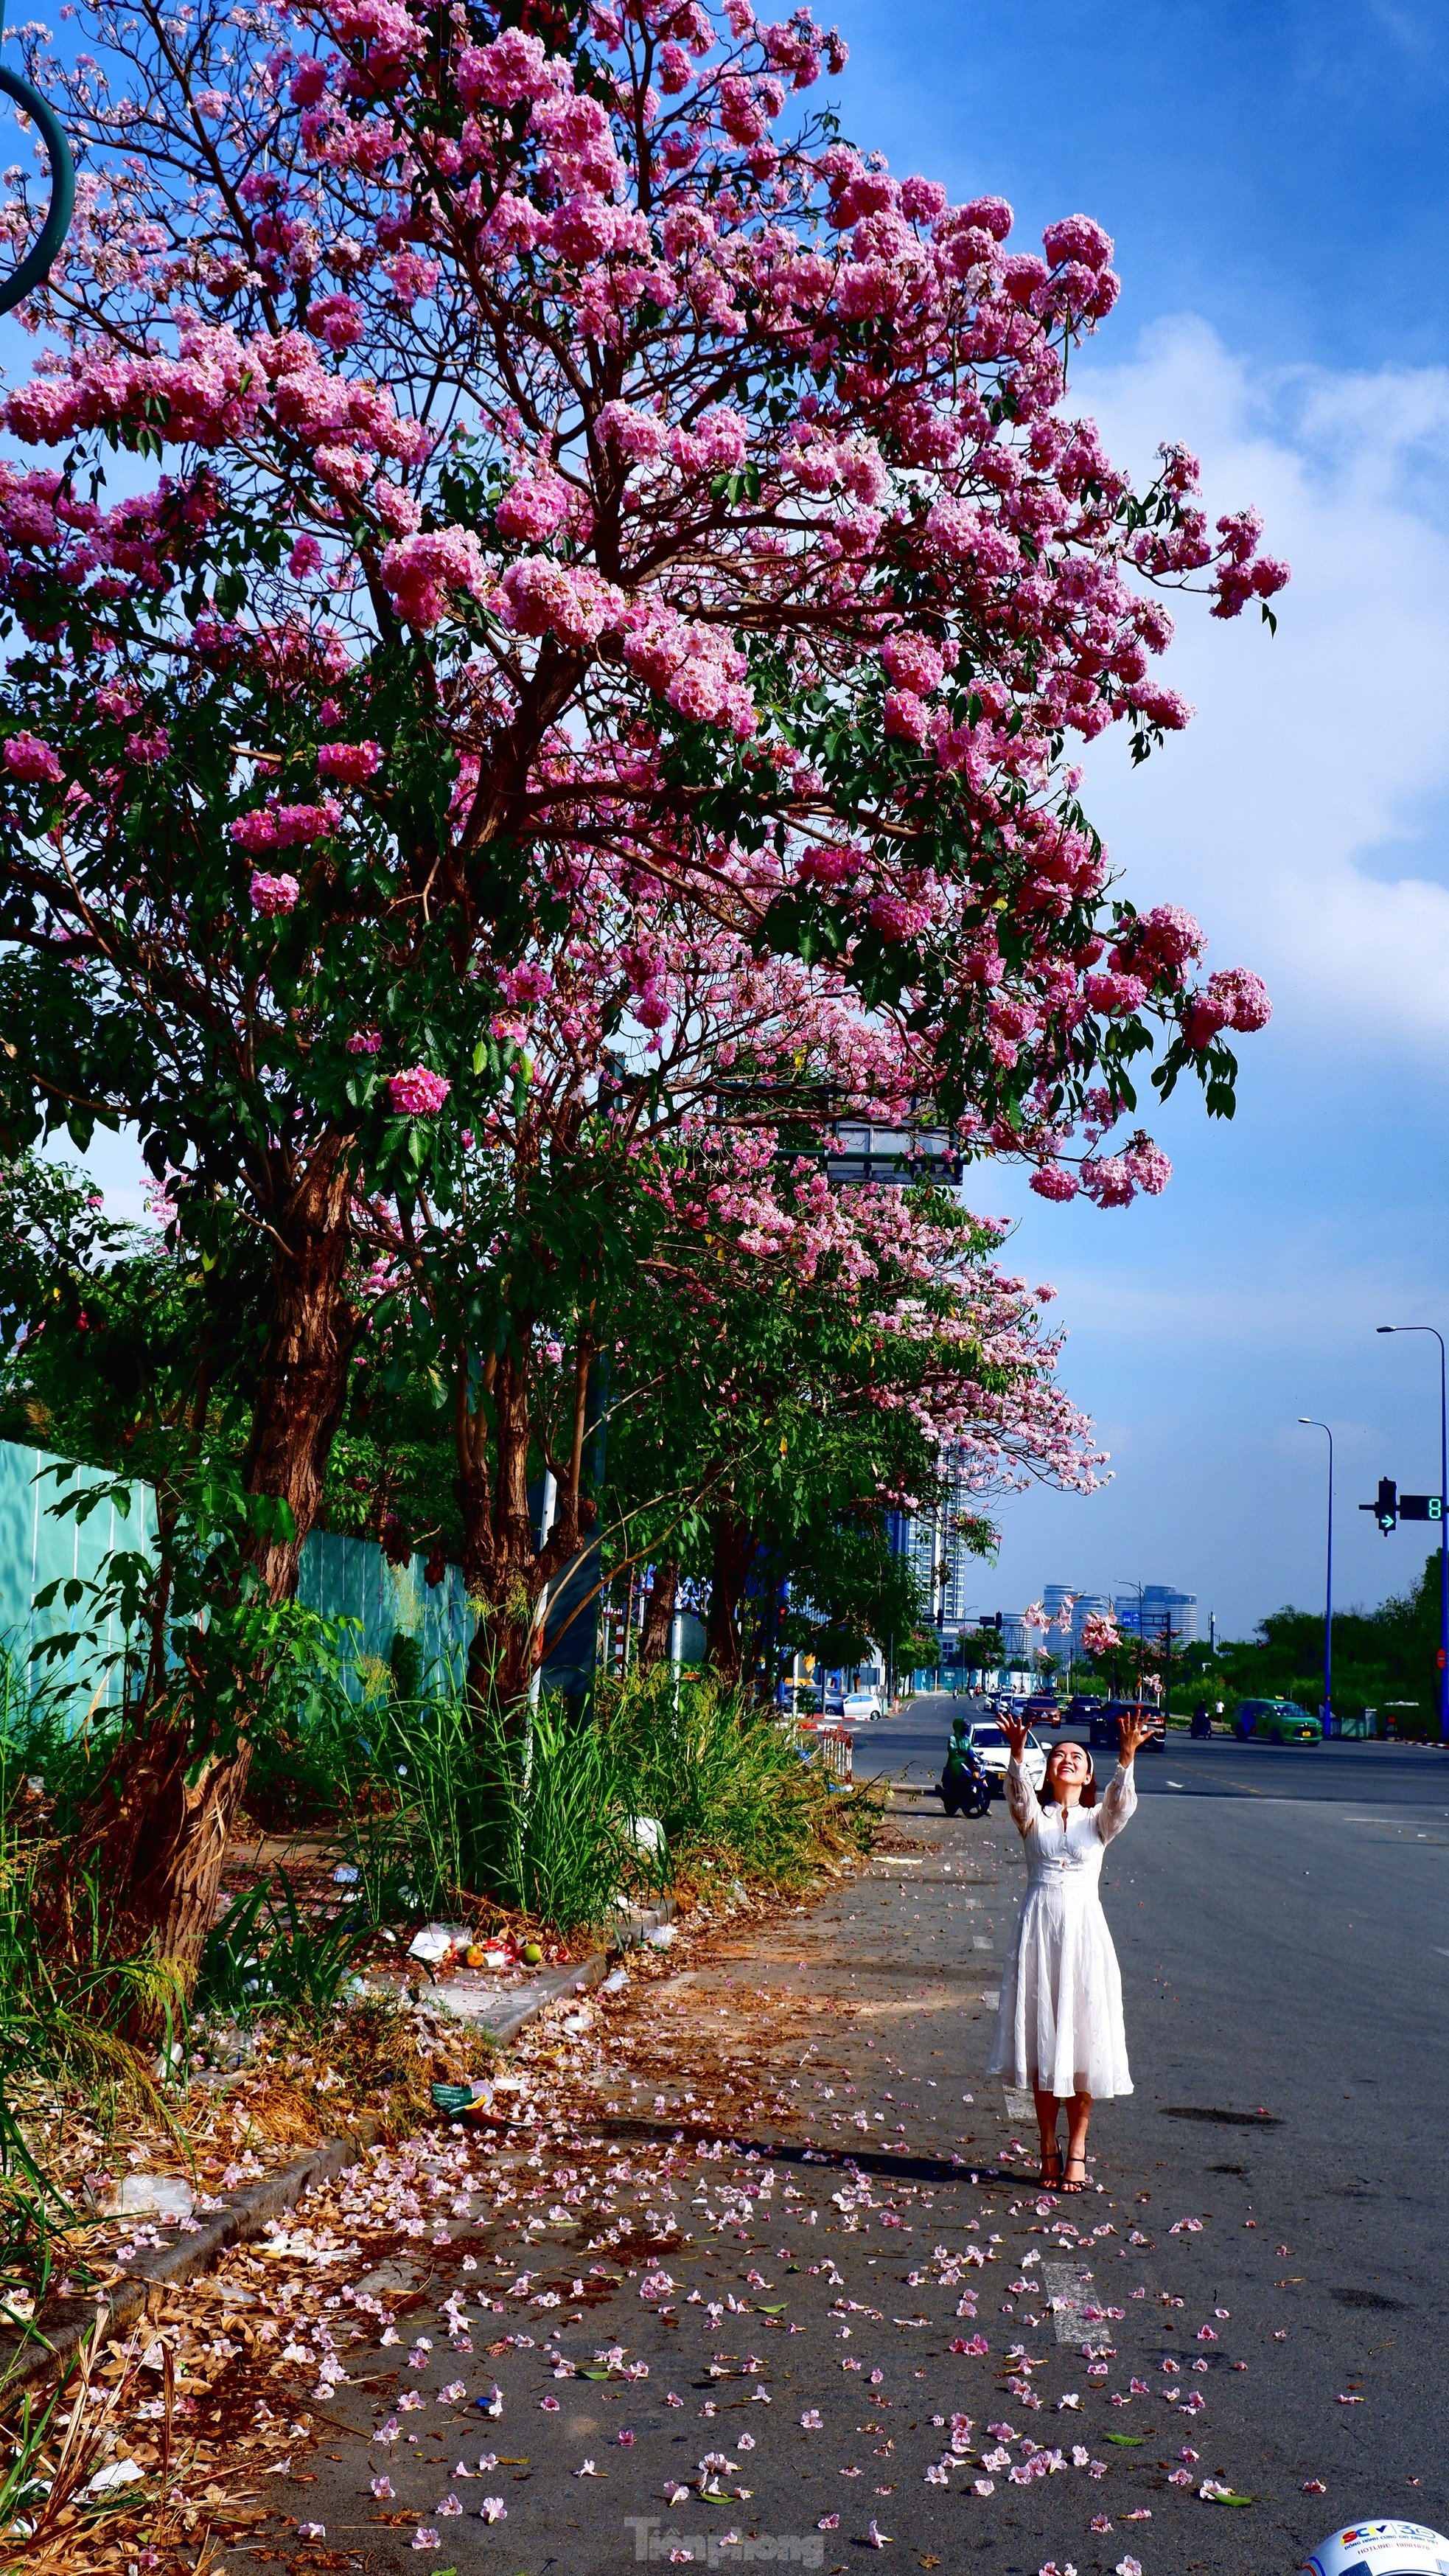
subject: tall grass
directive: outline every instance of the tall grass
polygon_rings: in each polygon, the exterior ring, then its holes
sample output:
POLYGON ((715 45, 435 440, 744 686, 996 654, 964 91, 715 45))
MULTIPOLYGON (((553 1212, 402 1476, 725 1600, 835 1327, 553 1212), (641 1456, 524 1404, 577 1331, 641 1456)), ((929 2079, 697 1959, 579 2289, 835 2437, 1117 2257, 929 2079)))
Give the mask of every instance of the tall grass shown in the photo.
POLYGON ((567 1931, 600 1924, 621 1898, 658 1896, 681 1874, 709 1863, 763 1884, 794 1889, 808 1881, 828 1855, 869 1840, 874 1809, 867 1795, 836 1797, 788 1724, 707 1678, 660 1672, 601 1686, 585 1717, 547 1700, 526 1722, 510 1723, 447 1681, 417 1697, 403 1697, 383 1678, 360 1706, 337 1701, 308 1755, 333 1765, 347 1855, 358 1871, 358 1894, 373 1922, 402 1907, 441 1913, 488 1900, 567 1931), (662 1829, 662 1845, 640 1826, 646 1818, 662 1829))
POLYGON ((59 1855, 57 1839, 48 1827, 47 1772, 63 1767, 70 1750, 47 1697, 28 1693, 14 1657, 0 1657, 0 2320, 25 2327, 49 2286, 59 2248, 68 2261, 73 2249, 61 2239, 86 2223, 49 2176, 27 2133, 25 2117, 66 2087, 82 2095, 90 2115, 104 2128, 120 2109, 141 2106, 155 2118, 167 2116, 144 2058, 125 2034, 129 2025, 163 2025, 168 2053, 184 2001, 175 1971, 147 1954, 116 1956, 94 1886, 82 1883, 72 1904, 67 1939, 56 1933, 47 1901, 59 1855))
POLYGON ((822 1861, 845 1849, 869 1847, 880 1799, 867 1791, 832 1793, 818 1759, 808 1759, 792 1725, 708 1675, 675 1676, 664 1668, 600 1692, 600 1724, 630 1782, 636 1810, 659 1818, 676 1872, 709 1862, 733 1867, 742 1877, 786 1891, 797 1889, 817 1874, 822 1861))
POLYGON ((402 1906, 442 1913, 478 1898, 570 1930, 600 1923, 622 1890, 650 1890, 659 1880, 659 1863, 638 1848, 633 1819, 641 1812, 623 1755, 600 1728, 571 1720, 561 1706, 546 1704, 518 1727, 446 1683, 414 1699, 383 1692, 356 1710, 336 1709, 328 1722, 348 1858, 358 1870, 358 1893, 374 1921, 402 1906))

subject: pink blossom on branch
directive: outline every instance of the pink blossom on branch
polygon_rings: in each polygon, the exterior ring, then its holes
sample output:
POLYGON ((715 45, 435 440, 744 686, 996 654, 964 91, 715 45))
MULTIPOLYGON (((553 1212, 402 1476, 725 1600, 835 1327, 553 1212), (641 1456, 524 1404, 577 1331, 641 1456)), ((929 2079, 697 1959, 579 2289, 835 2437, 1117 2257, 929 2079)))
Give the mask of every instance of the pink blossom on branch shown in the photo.
POLYGON ((57 756, 50 747, 33 734, 21 732, 6 738, 3 745, 6 764, 12 775, 27 783, 42 784, 58 784, 63 782, 63 772, 57 756))
POLYGON ((450 1081, 425 1067, 419 1066, 388 1077, 387 1090, 391 1107, 400 1114, 414 1117, 434 1114, 442 1108, 452 1088, 450 1081))
POLYGON ((323 778, 342 785, 359 785, 374 777, 381 764, 381 749, 374 740, 357 743, 331 743, 321 746, 318 753, 318 770, 323 778))
POLYGON ((1103 1656, 1116 1650, 1122 1642, 1112 1614, 1094 1612, 1087 1615, 1082 1624, 1082 1644, 1087 1653, 1094 1656, 1103 1656))
POLYGON ((1266 1025, 1271 1016, 1271 1002, 1262 979, 1250 970, 1242 968, 1220 969, 1209 978, 1208 999, 1226 1012, 1227 1023, 1240 1032, 1255 1032, 1266 1025))
POLYGON ((249 891, 253 909, 267 918, 290 913, 299 901, 300 889, 298 879, 290 874, 274 875, 256 871, 251 877, 249 891))
POLYGON ((341 809, 329 798, 317 805, 271 806, 238 817, 229 827, 231 840, 245 851, 256 852, 311 843, 334 835, 342 820, 341 809))

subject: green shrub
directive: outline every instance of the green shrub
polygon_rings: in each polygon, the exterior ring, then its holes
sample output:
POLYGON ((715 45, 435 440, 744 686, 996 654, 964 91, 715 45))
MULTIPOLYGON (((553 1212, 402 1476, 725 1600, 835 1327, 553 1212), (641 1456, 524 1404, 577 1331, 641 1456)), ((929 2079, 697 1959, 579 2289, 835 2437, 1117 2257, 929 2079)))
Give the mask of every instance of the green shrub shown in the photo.
POLYGON ((343 1999, 361 1953, 371 1940, 373 1930, 365 1908, 353 1902, 330 1920, 300 1906, 290 1878, 280 1869, 273 1879, 261 1881, 238 1896, 207 1937, 193 2000, 197 2011, 225 2009, 242 2018, 278 2009, 318 2031, 343 1999))
POLYGON ((876 1792, 832 1792, 818 1759, 805 1759, 793 1726, 707 1675, 676 1677, 662 1668, 601 1692, 601 1723, 629 1781, 634 1813, 655 1815, 663 1827, 676 1871, 710 1858, 762 1883, 793 1891, 812 1877, 824 1857, 847 1846, 868 1847, 880 1801, 876 1792))

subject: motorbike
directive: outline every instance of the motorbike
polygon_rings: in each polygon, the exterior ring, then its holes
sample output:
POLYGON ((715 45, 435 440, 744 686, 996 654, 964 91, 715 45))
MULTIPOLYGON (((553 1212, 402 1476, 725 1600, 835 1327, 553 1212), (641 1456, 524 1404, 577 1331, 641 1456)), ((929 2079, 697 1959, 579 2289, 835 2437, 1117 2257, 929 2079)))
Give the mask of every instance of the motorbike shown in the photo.
POLYGON ((938 1788, 946 1815, 963 1814, 969 1818, 978 1818, 988 1814, 991 1802, 990 1783, 982 1762, 967 1740, 963 1720, 954 1724, 938 1788))

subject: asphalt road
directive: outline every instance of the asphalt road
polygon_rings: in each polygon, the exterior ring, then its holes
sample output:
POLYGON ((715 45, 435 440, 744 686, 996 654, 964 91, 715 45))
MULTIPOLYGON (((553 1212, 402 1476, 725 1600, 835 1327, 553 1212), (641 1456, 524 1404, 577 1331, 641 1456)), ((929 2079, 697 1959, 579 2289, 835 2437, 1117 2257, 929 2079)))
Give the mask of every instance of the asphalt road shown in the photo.
MULTIPOLYGON (((429 2354, 353 2349, 290 2515, 326 2524, 327 2542, 255 2544, 295 2565, 482 2570, 510 2576, 742 2561, 727 2535, 841 2576, 877 2546, 901 2567, 973 2564, 995 2575, 1294 2576, 1309 2545, 1346 2520, 1393 2514, 1449 2527, 1449 2246, 1444 2197, 1449 2061, 1449 1808, 1436 1756, 1342 1745, 1314 1754, 1216 1743, 1141 1758, 1142 1807, 1107 1859, 1103 1894, 1121 1959, 1136 2092, 1096 2114, 1092 2191, 1056 2200, 1031 2188, 1031 2119, 981 2075, 1024 1872, 1009 1817, 945 1820, 926 1797, 897 1798, 893 1847, 812 1912, 700 1945, 686 1971, 633 1994, 584 2093, 559 2094, 559 2117, 478 2149, 474 2214, 416 2250, 359 2229, 357 2263, 411 2256, 390 2290, 404 2338, 429 2333, 429 2354), (439 2305, 447 2285, 474 2314, 464 2359, 439 2305), (395 2491, 381 2508, 368 2494, 380 2462, 395 2491), (497 2467, 469 2477, 481 2434, 497 2467), (1204 2477, 1249 2503, 1203 2500, 1204 2477), (403 2388, 425 2397, 427 2414, 400 2413, 403 2388), (483 2521, 482 2486, 507 2510, 483 2521), (477 2412, 496 2382, 502 2417, 477 2412)), ((871 1752, 938 1764, 921 1708, 870 1733, 871 1752)))
MULTIPOLYGON (((1139 1763, 1139 1793, 1275 1797, 1366 1805, 1428 1805, 1449 1819, 1449 1754, 1427 1745, 1373 1743, 1336 1739, 1316 1745, 1278 1745, 1217 1735, 1204 1743, 1174 1731, 1161 1751, 1144 1751, 1139 1763)), ((980 1703, 922 1694, 897 1716, 854 1727, 854 1768, 861 1779, 888 1775, 910 1785, 923 1785, 939 1776, 952 1715, 963 1712, 990 1720, 992 1713, 980 1703)), ((1043 1748, 1060 1736, 1086 1743, 1084 1727, 1037 1728, 1043 1748)), ((1113 1756, 1099 1750, 1094 1756, 1100 1780, 1109 1775, 1113 1756)))

